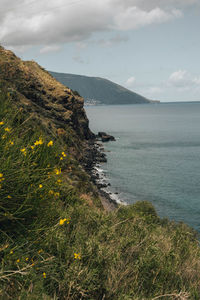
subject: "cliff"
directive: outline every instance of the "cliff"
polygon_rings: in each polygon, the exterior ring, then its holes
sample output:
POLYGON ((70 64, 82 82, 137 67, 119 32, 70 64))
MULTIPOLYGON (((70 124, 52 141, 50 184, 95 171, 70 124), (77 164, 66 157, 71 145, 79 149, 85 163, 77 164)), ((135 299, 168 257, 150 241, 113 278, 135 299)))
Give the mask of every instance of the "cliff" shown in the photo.
POLYGON ((173 300, 200 299, 200 248, 196 233, 184 224, 176 224, 166 219, 160 219, 150 202, 138 202, 133 205, 119 207, 109 213, 103 209, 99 195, 89 176, 83 168, 83 161, 92 159, 94 153, 90 145, 93 141, 93 135, 88 127, 88 121, 83 108, 83 99, 58 82, 35 62, 23 62, 12 53, 0 47, 0 54, 0 299, 18 299, 103 300, 137 300, 168 299, 173 300))
POLYGON ((18 103, 23 109, 31 114, 32 118, 35 118, 43 124, 49 132, 50 132, 54 135, 58 134, 59 128, 66 130, 67 126, 73 129, 75 135, 77 134, 82 140, 94 138, 94 136, 89 129, 88 122, 83 106, 84 102, 83 98, 76 95, 68 88, 57 81, 46 71, 35 62, 33 61, 22 61, 12 52, 1 47, 0 48, 0 81, 5 83, 9 88, 12 95, 18 103))

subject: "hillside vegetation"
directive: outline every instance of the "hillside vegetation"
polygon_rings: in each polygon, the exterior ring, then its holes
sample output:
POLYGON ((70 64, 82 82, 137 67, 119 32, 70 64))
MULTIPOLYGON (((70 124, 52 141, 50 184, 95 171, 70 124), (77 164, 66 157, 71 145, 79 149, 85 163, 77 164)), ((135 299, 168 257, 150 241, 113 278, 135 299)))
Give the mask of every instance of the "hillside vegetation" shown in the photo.
MULTIPOLYGON (((41 86, 38 90, 38 103, 30 93, 28 98, 19 82, 29 90, 30 77, 28 83, 23 79, 29 72, 22 73, 20 77, 11 78, 10 71, 19 68, 19 58, 6 62, 9 70, 9 78, 3 75, 1 67, 6 60, 1 60, 5 51, 3 48, 0 57, 0 220, 0 299, 60 299, 121 300, 180 299, 200 299, 200 249, 196 234, 188 226, 160 219, 149 202, 140 202, 127 207, 121 207, 110 213, 103 210, 99 196, 88 175, 80 164, 88 139, 94 138, 87 126, 87 120, 80 104, 81 99, 75 97, 71 91, 67 91, 73 100, 73 108, 71 105, 71 115, 75 114, 69 123, 60 118, 66 109, 60 112, 62 97, 52 100, 51 96, 45 98, 48 90, 43 80, 39 81, 38 74, 49 77, 46 72, 37 66, 37 74, 31 73, 41 86), (45 99, 52 107, 50 111, 41 105, 45 99)), ((64 94, 65 104, 69 103, 64 94)), ((61 85, 58 91, 64 89, 61 85)))
POLYGON ((103 78, 95 77, 91 77, 80 75, 60 73, 54 72, 50 72, 57 80, 63 84, 69 86, 73 90, 77 91, 80 95, 84 97, 87 103, 92 103, 112 105, 123 104, 137 104, 150 103, 150 101, 146 98, 123 87, 115 83, 103 78))

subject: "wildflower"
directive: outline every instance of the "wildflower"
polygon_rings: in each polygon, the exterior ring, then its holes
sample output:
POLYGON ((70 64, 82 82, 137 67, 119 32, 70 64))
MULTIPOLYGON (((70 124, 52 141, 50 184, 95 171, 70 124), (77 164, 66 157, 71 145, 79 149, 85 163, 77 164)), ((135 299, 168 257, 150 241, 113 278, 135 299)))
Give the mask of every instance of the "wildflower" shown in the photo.
POLYGON ((10 254, 13 254, 13 250, 12 251, 11 249, 10 254))
POLYGON ((3 177, 3 173, 0 173, 0 182, 4 181, 6 179, 3 177))
POLYGON ((67 157, 66 156, 65 152, 62 152, 63 157, 67 157))
POLYGON ((54 194, 57 199, 60 195, 60 193, 59 192, 55 192, 54 194))
POLYGON ((29 259, 27 256, 25 260, 28 261, 29 259))
POLYGON ((61 173, 61 169, 57 169, 56 167, 55 171, 56 175, 62 174, 61 173))
POLYGON ((44 251, 41 249, 38 251, 38 255, 39 254, 44 251))
POLYGON ((10 132, 11 130, 11 129, 7 127, 4 129, 6 132, 10 132))
POLYGON ((48 147, 53 146, 53 141, 51 140, 47 145, 48 147))
POLYGON ((10 145, 14 145, 14 142, 11 140, 9 141, 10 145))
POLYGON ((27 156, 26 155, 26 149, 24 148, 19 150, 23 153, 23 155, 27 156))
POLYGON ((63 160, 63 157, 61 155, 60 160, 63 160))
POLYGON ((74 253, 74 259, 79 259, 80 261, 81 257, 80 253, 74 253))
POLYGON ((34 150, 35 146, 31 146, 31 149, 34 150))
POLYGON ((59 223, 61 226, 65 224, 64 223, 68 220, 66 218, 64 219, 60 219, 59 223))
POLYGON ((46 274, 47 273, 43 272, 43 278, 46 278, 46 274))
POLYGON ((20 261, 20 259, 16 259, 18 260, 15 262, 19 263, 20 261))
POLYGON ((6 197, 9 199, 13 198, 9 195, 6 197))
POLYGON ((0 125, 4 125, 4 122, 2 121, 1 120, 0 125))
POLYGON ((43 140, 41 138, 34 143, 35 146, 40 145, 44 144, 43 143, 43 140))
POLYGON ((41 184, 39 184, 39 188, 42 188, 44 186, 41 184))
POLYGON ((53 190, 49 190, 49 194, 52 195, 54 194, 54 191, 53 190))
POLYGON ((61 184, 62 180, 58 179, 57 182, 57 184, 61 184))

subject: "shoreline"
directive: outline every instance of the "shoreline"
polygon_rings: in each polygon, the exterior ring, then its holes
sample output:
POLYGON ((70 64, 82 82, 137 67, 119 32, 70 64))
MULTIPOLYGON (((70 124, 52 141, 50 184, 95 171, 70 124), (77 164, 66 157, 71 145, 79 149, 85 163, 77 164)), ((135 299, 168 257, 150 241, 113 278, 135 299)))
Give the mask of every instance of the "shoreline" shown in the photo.
MULTIPOLYGON (((84 167, 86 171, 90 176, 93 183, 96 187, 101 200, 103 206, 106 211, 112 211, 118 208, 120 206, 118 205, 123 205, 123 201, 119 201, 119 202, 116 200, 111 196, 115 194, 110 191, 109 190, 109 186, 111 186, 110 182, 107 179, 105 174, 101 168, 101 164, 107 162, 107 160, 104 148, 102 142, 96 137, 93 141, 90 140, 86 149, 85 161, 83 163, 84 167)), ((126 204, 125 202, 124 205, 126 204)))

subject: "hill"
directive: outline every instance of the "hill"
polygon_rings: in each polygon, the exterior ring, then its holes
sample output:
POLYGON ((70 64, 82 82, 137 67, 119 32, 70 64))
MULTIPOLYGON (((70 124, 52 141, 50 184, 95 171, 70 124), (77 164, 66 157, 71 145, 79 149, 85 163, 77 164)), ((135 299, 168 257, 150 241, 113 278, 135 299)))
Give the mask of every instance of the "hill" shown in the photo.
POLYGON ((62 73, 50 72, 58 81, 76 91, 85 99, 86 104, 108 104, 106 105, 127 104, 150 103, 150 101, 144 97, 129 90, 109 80, 97 77, 91 77, 80 75, 68 74, 62 73))
POLYGON ((23 62, 11 52, 0 47, 0 300, 24 299, 97 300, 142 300, 165 299, 173 300, 200 299, 200 248, 196 233, 186 225, 160 219, 149 202, 138 202, 133 205, 119 207, 111 212, 105 211, 98 192, 85 168, 86 157, 93 151, 94 135, 89 129, 88 122, 83 106, 83 99, 61 84, 35 62, 23 62))

